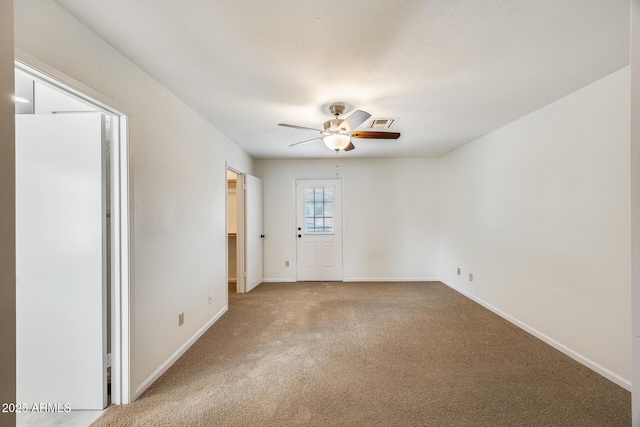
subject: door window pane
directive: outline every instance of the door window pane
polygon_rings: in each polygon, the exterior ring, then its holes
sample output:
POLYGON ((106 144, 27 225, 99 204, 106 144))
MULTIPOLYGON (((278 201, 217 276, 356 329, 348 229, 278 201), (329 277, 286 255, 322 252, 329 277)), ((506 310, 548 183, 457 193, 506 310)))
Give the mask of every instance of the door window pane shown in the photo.
POLYGON ((333 225, 333 186, 327 187, 305 187, 304 193, 305 195, 305 233, 321 233, 330 234, 334 232, 333 225))

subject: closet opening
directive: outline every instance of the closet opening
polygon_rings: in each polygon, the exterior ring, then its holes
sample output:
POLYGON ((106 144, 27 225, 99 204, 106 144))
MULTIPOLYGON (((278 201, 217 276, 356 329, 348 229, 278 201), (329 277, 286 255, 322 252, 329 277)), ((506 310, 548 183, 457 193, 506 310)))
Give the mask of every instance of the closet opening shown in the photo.
POLYGON ((238 193, 237 189, 238 173, 231 169, 227 169, 227 242, 228 264, 228 290, 229 294, 238 292, 238 271, 239 270, 238 255, 238 193))

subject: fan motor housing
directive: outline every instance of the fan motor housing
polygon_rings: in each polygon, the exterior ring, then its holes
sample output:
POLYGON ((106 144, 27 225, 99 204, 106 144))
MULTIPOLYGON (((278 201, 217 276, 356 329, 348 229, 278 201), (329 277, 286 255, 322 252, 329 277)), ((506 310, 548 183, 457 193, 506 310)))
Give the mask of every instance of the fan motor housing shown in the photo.
POLYGON ((335 103, 329 107, 329 112, 335 116, 338 116, 343 114, 345 109, 345 105, 341 103, 335 103))
POLYGON ((343 121, 344 120, 335 118, 324 122, 324 130, 329 132, 334 131, 339 129, 339 127, 343 121))

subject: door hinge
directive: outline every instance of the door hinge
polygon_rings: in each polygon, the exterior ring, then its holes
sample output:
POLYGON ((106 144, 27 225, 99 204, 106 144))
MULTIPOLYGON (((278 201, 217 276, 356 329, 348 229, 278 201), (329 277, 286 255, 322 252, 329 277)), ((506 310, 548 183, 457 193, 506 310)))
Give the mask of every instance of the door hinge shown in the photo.
POLYGON ((112 355, 111 353, 107 353, 106 356, 106 366, 107 368, 111 367, 111 363, 112 355))
POLYGON ((245 270, 243 276, 244 277, 246 278, 247 277, 247 273, 245 270))
POLYGON ((105 143, 105 151, 107 154, 111 154, 111 142, 108 140, 106 140, 105 143))

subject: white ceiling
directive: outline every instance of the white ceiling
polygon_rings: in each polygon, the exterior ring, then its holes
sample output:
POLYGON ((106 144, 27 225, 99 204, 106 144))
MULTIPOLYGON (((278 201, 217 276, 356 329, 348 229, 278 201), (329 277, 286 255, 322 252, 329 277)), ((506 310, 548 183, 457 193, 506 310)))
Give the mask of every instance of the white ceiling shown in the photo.
POLYGON ((354 140, 357 150, 339 153, 346 158, 440 156, 629 64, 630 0, 174 0, 57 0, 55 1, 184 101, 255 158, 300 158, 336 156, 319 141, 290 149, 289 144, 317 136, 311 132, 278 127, 278 122, 318 128, 329 118, 328 105, 338 100, 379 117, 400 117, 393 130, 403 133, 399 140, 354 140))

